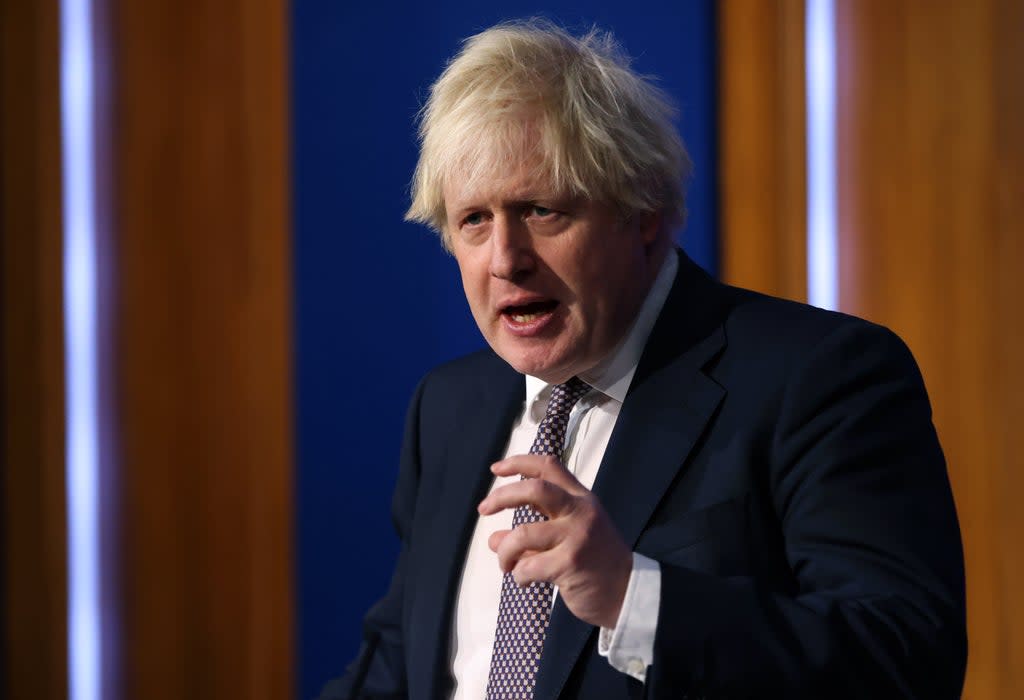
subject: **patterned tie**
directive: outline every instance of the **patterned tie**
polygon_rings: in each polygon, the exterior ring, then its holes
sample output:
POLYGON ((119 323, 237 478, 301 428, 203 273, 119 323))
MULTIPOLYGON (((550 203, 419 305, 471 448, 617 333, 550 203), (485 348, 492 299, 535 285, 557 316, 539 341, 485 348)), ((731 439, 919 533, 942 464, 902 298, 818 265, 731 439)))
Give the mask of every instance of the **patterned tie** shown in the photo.
MULTIPOLYGON (((516 583, 511 573, 506 573, 503 578, 496 633, 485 700, 532 700, 536 677, 552 606, 553 586, 550 582, 535 582, 521 589, 516 583)), ((561 460, 571 409, 590 387, 574 376, 565 383, 553 387, 544 419, 540 423, 530 454, 555 455, 561 460)), ((529 506, 520 506, 515 510, 512 528, 521 524, 548 520, 545 516, 529 506)))

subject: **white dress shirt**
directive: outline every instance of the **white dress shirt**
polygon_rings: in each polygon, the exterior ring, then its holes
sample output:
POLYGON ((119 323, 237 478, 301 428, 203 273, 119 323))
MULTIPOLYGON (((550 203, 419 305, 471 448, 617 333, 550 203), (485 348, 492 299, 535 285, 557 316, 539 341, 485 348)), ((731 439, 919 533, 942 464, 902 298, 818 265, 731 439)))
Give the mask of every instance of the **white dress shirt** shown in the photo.
MULTIPOLYGON (((669 252, 633 324, 623 341, 602 363, 579 377, 593 388, 572 409, 566 435, 565 465, 587 489, 592 487, 628 389, 646 342, 674 281, 679 263, 673 250, 669 252)), ((488 539, 495 531, 512 528, 513 509, 478 519, 469 545, 458 588, 449 655, 455 682, 454 700, 480 700, 485 694, 496 628, 502 578, 496 554, 488 548, 488 539)), ((618 670, 642 681, 652 660, 660 596, 660 568, 655 561, 634 552, 633 568, 615 629, 600 629, 599 652, 618 670)), ((513 425, 504 457, 528 453, 545 412, 552 385, 527 375, 524 408, 513 425)), ((521 479, 517 476, 495 478, 491 490, 521 479)))

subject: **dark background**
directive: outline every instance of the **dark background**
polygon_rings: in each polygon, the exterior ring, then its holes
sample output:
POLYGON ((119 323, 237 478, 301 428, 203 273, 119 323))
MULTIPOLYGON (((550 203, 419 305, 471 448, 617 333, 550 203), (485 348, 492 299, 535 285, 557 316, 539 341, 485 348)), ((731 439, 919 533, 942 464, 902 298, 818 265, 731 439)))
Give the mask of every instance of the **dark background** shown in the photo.
POLYGON ((427 229, 402 222, 417 151, 413 121, 430 85, 465 38, 502 20, 543 15, 579 33, 594 25, 614 33, 641 73, 656 75, 680 107, 680 128, 696 167, 688 193, 689 221, 681 239, 689 253, 710 272, 717 272, 715 165, 715 25, 711 0, 612 2, 502 2, 498 10, 483 3, 445 2, 429 6, 398 3, 346 3, 335 0, 297 0, 292 3, 292 78, 294 262, 297 480, 297 645, 300 697, 313 697, 328 678, 341 672, 358 647, 362 613, 384 592, 398 546, 388 516, 406 404, 418 379, 434 365, 481 347, 483 343, 467 309, 454 263, 427 229))

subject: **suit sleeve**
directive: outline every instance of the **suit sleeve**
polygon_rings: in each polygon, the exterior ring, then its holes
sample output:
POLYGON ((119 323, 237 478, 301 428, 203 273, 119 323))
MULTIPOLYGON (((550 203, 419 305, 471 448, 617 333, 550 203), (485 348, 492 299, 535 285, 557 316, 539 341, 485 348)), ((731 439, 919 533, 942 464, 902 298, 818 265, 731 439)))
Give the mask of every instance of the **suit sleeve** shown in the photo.
POLYGON ((930 406, 917 366, 904 344, 891 332, 869 324, 849 323, 827 335, 785 382, 767 459, 771 497, 783 533, 786 557, 796 583, 792 591, 767 590, 749 577, 722 578, 664 562, 654 656, 646 687, 649 698, 709 697, 864 698, 960 698, 966 659, 964 580, 960 535, 942 453, 932 424, 930 406))
POLYGON ((363 638, 358 655, 349 665, 344 675, 328 683, 320 694, 320 700, 399 700, 407 697, 402 623, 405 574, 409 554, 412 518, 414 514, 420 474, 418 427, 424 380, 417 388, 407 414, 401 454, 399 475, 392 502, 392 521, 402 544, 387 594, 371 608, 364 619, 363 638))

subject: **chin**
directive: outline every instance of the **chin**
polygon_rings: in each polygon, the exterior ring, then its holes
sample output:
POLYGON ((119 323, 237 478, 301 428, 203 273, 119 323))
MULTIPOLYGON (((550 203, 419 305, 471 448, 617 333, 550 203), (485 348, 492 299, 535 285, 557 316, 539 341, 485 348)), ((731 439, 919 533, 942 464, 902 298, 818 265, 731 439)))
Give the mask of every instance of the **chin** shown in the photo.
POLYGON ((491 348, 517 372, 539 378, 549 383, 557 383, 565 381, 575 374, 574 369, 581 363, 570 361, 565 343, 550 342, 526 344, 520 339, 499 338, 503 342, 489 342, 491 348))
POLYGON ((542 360, 534 358, 511 358, 507 356, 502 357, 517 371, 523 374, 533 376, 552 384, 564 382, 573 376, 574 372, 563 363, 552 362, 548 357, 542 360))
POLYGON ((545 380, 551 371, 551 367, 549 363, 527 356, 519 352, 507 352, 494 348, 496 353, 512 367, 513 369, 522 374, 538 377, 545 380))

